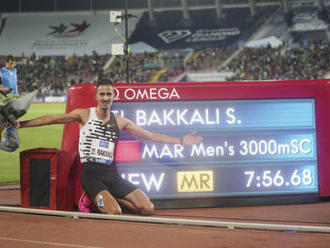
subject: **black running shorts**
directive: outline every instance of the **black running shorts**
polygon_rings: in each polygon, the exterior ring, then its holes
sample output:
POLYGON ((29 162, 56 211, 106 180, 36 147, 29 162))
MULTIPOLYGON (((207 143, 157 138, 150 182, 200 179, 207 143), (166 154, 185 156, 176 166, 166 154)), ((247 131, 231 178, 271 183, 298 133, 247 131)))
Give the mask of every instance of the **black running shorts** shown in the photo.
POLYGON ((89 197, 91 199, 95 199, 97 194, 102 191, 106 190, 110 192, 113 197, 117 198, 125 198, 126 195, 138 188, 135 185, 124 179, 119 175, 117 169, 113 166, 105 165, 92 162, 87 162, 82 164, 81 183, 83 188, 89 197))

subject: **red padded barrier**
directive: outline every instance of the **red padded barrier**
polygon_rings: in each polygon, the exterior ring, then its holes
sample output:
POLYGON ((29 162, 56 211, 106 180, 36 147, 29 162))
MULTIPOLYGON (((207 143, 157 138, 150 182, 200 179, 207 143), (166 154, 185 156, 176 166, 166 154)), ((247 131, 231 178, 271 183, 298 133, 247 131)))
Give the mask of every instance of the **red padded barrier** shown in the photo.
MULTIPOLYGON (((75 174, 73 166, 66 152, 50 148, 35 148, 37 149, 26 150, 20 153, 21 189, 21 206, 27 208, 47 209, 69 211, 73 210, 73 201, 74 187, 73 183, 74 181, 72 177, 75 174), (30 177, 32 168, 31 169, 33 159, 37 161, 43 160, 50 165, 49 175, 42 175, 49 179, 49 181, 46 180, 38 185, 36 191, 41 198, 46 198, 46 204, 37 205, 34 203, 39 201, 33 194, 31 184, 35 184, 30 177), (50 185, 42 185, 47 182, 50 185)), ((40 164, 38 170, 42 173, 48 170, 43 171, 44 164, 40 164)))
MULTIPOLYGON (((79 123, 71 123, 64 126, 62 141, 62 150, 66 151, 69 156, 70 162, 76 169, 74 177, 75 177, 74 183, 75 185, 74 204, 75 202, 76 206, 80 198, 82 192, 82 188, 80 180, 81 169, 81 165, 79 157, 78 147, 79 139, 79 123)), ((96 91, 95 85, 85 84, 83 85, 77 85, 73 87, 70 87, 67 99, 66 112, 70 112, 77 108, 85 108, 94 107, 98 104, 95 97, 96 91)))

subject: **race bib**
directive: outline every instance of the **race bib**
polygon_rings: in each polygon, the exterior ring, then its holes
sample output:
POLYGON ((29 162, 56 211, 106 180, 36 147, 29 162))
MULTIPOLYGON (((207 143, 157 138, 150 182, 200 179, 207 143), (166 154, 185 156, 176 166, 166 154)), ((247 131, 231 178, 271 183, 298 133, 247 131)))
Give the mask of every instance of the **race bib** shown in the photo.
POLYGON ((114 143, 112 142, 105 141, 96 139, 92 139, 91 151, 90 156, 90 160, 94 162, 99 163, 111 165, 113 163, 114 151, 114 143))

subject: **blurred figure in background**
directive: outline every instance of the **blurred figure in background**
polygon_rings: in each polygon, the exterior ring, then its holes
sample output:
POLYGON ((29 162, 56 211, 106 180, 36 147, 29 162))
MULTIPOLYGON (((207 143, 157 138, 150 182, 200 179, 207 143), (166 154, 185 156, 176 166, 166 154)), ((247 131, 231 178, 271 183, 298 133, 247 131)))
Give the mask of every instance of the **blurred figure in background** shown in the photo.
POLYGON ((8 55, 6 58, 5 65, 4 67, 0 68, 0 85, 1 83, 0 89, 1 93, 7 95, 5 94, 11 93, 15 95, 18 95, 17 84, 17 72, 15 68, 15 61, 12 55, 8 55))
MULTIPOLYGON (((15 68, 15 61, 13 56, 9 54, 6 58, 4 67, 0 68, 0 93, 4 95, 5 96, 10 93, 16 95, 18 95, 17 84, 17 72, 15 68)), ((14 128, 8 126, 6 130, 6 136, 9 137, 10 133, 14 128)), ((0 126, 0 138, 4 127, 3 125, 1 128, 0 126)))

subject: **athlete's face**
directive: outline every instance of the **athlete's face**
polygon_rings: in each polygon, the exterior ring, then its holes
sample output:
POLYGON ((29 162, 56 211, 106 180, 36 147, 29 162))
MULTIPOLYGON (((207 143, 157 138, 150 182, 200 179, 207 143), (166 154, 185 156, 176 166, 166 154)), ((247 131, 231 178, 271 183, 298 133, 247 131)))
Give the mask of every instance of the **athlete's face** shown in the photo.
POLYGON ((8 60, 10 61, 5 62, 5 68, 9 70, 10 70, 14 69, 15 65, 15 62, 12 60, 8 60))
POLYGON ((96 99, 98 103, 98 106, 102 109, 109 109, 112 103, 114 95, 114 90, 112 86, 106 85, 102 85, 97 88, 97 90, 96 99))

